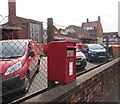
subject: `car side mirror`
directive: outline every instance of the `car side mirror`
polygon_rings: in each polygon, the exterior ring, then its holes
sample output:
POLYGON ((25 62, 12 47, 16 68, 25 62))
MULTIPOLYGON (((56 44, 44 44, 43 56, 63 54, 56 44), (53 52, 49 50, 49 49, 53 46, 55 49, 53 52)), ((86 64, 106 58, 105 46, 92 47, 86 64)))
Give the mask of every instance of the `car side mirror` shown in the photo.
POLYGON ((86 50, 87 51, 89 51, 88 47, 86 50))
POLYGON ((32 50, 29 51, 29 56, 34 57, 34 51, 32 50))

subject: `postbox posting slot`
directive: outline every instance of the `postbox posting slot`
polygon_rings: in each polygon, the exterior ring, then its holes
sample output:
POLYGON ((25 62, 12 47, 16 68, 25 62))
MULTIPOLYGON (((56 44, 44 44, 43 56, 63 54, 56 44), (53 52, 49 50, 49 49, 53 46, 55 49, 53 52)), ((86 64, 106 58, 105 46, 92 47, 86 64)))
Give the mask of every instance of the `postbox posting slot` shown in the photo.
POLYGON ((67 48, 67 50, 75 50, 77 48, 67 48))
POLYGON ((76 48, 77 47, 72 47, 68 46, 67 49, 68 50, 75 50, 76 48))

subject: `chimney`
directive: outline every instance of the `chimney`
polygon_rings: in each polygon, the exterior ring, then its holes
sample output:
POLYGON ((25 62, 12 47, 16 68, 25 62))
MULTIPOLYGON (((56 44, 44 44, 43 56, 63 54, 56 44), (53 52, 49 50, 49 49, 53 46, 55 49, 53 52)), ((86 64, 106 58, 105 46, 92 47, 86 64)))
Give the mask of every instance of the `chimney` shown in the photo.
POLYGON ((98 17, 98 21, 100 21, 101 20, 99 15, 98 17))
POLYGON ((16 0, 8 0, 8 7, 9 11, 8 9, 9 13, 9 24, 11 25, 16 24, 16 0))
POLYGON ((87 22, 89 22, 89 19, 87 17, 87 22))

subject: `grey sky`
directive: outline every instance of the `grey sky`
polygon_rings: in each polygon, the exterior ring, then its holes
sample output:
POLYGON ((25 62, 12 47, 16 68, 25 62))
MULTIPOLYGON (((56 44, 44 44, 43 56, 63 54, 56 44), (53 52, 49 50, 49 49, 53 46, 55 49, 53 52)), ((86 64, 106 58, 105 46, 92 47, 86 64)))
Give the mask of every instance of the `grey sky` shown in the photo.
MULTIPOLYGON (((101 22, 103 27, 103 31, 106 32, 111 32, 118 31, 118 1, 120 0, 16 0, 17 16, 36 20, 41 21, 45 23, 47 22, 47 18, 52 17, 54 21, 55 24, 58 24, 63 26, 74 25, 81 26, 82 22, 86 22, 86 19, 89 18, 89 21, 96 21, 98 18, 99 15, 101 18, 101 22)), ((0 15, 7 16, 8 14, 8 0, 0 0, 0 15)))

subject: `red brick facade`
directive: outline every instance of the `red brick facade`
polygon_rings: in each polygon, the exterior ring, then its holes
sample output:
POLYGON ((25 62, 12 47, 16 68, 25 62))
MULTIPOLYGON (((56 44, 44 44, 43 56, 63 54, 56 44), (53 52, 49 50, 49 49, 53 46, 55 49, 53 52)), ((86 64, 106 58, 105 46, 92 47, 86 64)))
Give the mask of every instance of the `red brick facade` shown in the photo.
POLYGON ((82 26, 84 29, 88 30, 91 34, 92 35, 96 35, 97 39, 97 43, 98 43, 102 44, 103 42, 103 29, 101 23, 100 16, 98 16, 98 21, 94 21, 90 22, 89 21, 87 18, 87 22, 83 23, 82 26))
POLYGON ((15 38, 22 39, 26 39, 30 38, 30 39, 36 37, 37 40, 34 40, 40 43, 44 42, 43 41, 43 23, 41 22, 30 19, 27 19, 16 16, 16 2, 15 1, 13 2, 8 2, 9 12, 8 24, 6 25, 10 26, 21 27, 21 29, 18 33, 17 35, 19 35, 15 38), (32 33, 32 38, 31 35, 30 37, 31 33, 33 32, 34 32, 35 35, 35 31, 33 31, 32 32, 31 31, 30 28, 36 29, 37 27, 38 33, 39 31, 38 36, 33 36, 33 34, 32 33), (37 39, 38 38, 40 39, 37 39))

